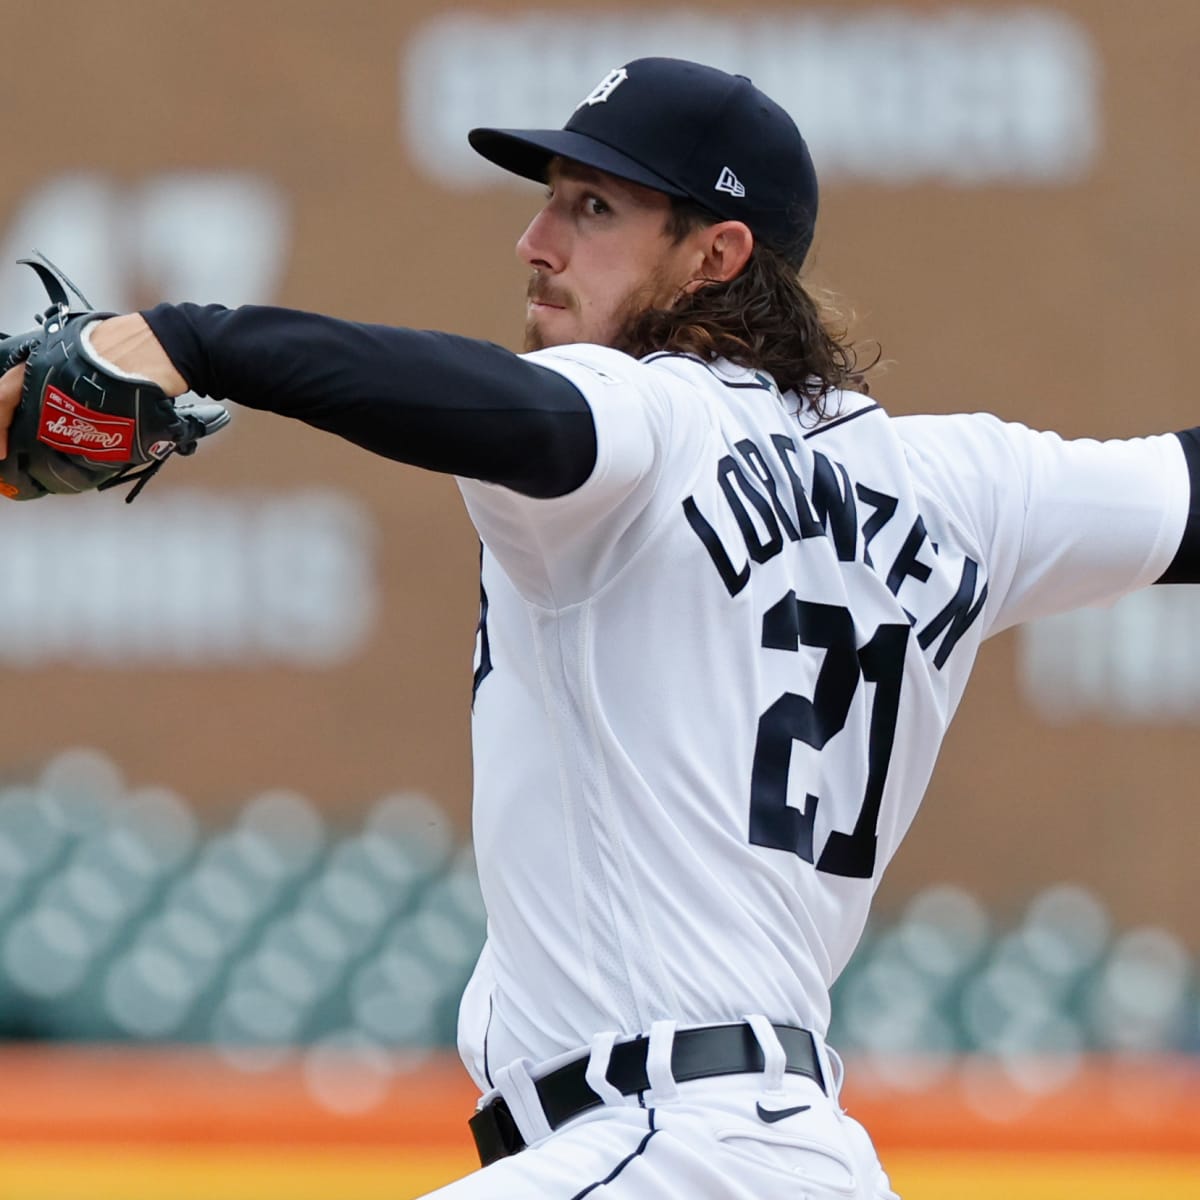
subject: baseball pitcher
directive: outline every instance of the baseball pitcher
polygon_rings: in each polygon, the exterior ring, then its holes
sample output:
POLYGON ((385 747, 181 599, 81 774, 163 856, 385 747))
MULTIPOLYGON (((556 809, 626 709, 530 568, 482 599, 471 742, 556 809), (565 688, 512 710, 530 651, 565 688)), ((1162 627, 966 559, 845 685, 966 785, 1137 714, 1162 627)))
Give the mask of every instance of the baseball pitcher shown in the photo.
MULTIPOLYGON (((982 641, 1009 626, 1160 582, 1200 579, 1200 435, 1195 431, 1114 442, 1067 441, 986 415, 892 417, 860 387, 856 351, 823 317, 799 276, 817 220, 818 183, 805 142, 790 117, 744 77, 660 57, 619 66, 584 96, 561 130, 473 130, 471 145, 498 166, 544 184, 546 197, 516 247, 529 272, 524 355, 459 336, 353 323, 278 308, 175 305, 84 323, 79 337, 96 369, 178 396, 186 390, 299 419, 399 461, 455 475, 484 549, 474 703, 474 839, 490 934, 461 1007, 459 1049, 481 1095, 471 1123, 483 1169, 436 1194, 448 1200, 608 1197, 636 1200, 892 1197, 868 1134, 840 1107, 841 1063, 826 1043, 830 988, 855 948, 881 876, 913 819, 982 641)), ((22 366, 0 379, 0 425, 21 402, 22 366)))

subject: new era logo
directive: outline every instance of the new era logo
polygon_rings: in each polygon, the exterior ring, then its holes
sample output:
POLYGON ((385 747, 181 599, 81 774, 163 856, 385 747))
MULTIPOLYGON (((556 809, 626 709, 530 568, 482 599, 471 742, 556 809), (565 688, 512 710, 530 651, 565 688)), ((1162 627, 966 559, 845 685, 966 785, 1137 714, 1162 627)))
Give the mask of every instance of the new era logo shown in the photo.
POLYGON ((746 194, 745 187, 730 168, 724 167, 721 172, 714 190, 727 193, 737 198, 743 198, 746 194))

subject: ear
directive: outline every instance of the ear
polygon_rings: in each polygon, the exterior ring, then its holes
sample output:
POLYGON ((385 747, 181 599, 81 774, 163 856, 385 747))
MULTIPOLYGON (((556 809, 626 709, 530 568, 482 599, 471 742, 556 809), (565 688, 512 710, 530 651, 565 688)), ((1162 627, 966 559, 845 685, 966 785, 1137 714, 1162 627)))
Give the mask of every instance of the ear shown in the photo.
POLYGON ((702 255, 702 260, 694 278, 685 287, 684 291, 691 292, 704 285, 716 282, 725 282, 736 277, 746 265, 754 246, 754 235, 743 222, 730 220, 705 227, 698 231, 700 242, 698 249, 702 255))

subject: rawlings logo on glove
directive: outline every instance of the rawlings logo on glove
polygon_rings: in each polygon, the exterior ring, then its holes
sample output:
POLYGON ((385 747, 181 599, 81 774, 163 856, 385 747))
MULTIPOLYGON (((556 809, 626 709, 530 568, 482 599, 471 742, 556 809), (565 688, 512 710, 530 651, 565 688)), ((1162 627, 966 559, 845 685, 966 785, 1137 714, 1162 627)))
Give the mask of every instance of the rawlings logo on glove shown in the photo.
POLYGON ((19 260, 38 272, 52 303, 37 319, 40 329, 0 340, 0 373, 25 362, 21 399, 9 428, 9 454, 0 463, 0 495, 19 500, 112 487, 127 482, 135 483, 126 500, 132 500, 165 460, 174 454, 191 455, 200 439, 227 425, 231 416, 220 403, 172 400, 153 382, 123 374, 92 351, 88 327, 111 314, 94 311, 76 287, 45 258, 19 260), (73 309, 69 292, 84 306, 73 309))
POLYGON ((40 441, 67 453, 84 454, 109 461, 129 461, 134 443, 135 420, 118 416, 108 418, 79 404, 53 386, 49 386, 46 391, 38 437, 40 441))

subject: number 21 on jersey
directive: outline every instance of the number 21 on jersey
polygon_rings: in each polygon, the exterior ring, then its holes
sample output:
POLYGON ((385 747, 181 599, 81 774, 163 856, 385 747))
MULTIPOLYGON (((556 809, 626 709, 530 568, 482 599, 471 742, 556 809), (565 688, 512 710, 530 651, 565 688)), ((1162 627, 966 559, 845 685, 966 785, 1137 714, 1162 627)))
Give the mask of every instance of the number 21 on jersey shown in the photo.
POLYGON ((791 590, 763 615, 762 648, 798 652, 802 645, 826 650, 810 697, 785 691, 759 719, 750 790, 749 840, 756 845, 792 852, 824 872, 851 878, 871 879, 875 867, 878 816, 894 741, 905 656, 910 630, 907 624, 881 624, 863 647, 856 646, 854 623, 845 607, 800 600, 791 590), (814 825, 821 798, 808 793, 803 811, 787 804, 788 778, 793 742, 801 742, 818 752, 844 728, 861 678, 875 685, 870 713, 867 758, 867 781, 851 831, 832 830, 818 857, 814 848, 814 825))

